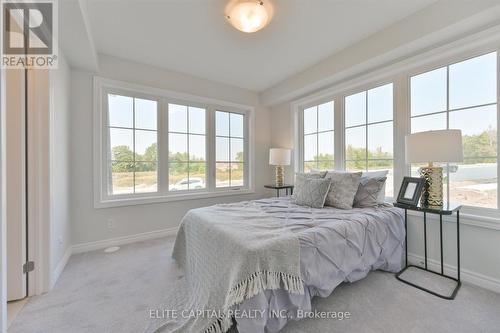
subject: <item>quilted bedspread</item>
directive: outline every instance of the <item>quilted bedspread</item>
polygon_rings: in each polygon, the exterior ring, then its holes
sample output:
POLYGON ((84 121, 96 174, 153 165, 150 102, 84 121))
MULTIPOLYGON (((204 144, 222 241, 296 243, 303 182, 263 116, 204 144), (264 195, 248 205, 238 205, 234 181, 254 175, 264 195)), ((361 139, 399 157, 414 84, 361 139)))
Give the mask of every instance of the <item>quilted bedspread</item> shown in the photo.
MULTIPOLYGON (((378 269, 395 272, 401 269, 403 261, 405 233, 404 224, 404 212, 400 209, 388 204, 370 208, 355 208, 348 211, 329 207, 319 209, 295 205, 291 202, 290 197, 257 200, 214 206, 215 211, 226 216, 215 216, 209 217, 205 214, 198 214, 199 217, 210 219, 226 218, 231 216, 221 211, 226 210, 232 214, 237 214, 238 219, 250 219, 257 213, 263 220, 275 225, 280 225, 286 233, 294 233, 299 244, 299 267, 303 288, 303 294, 294 293, 281 288, 271 290, 266 288, 262 291, 234 306, 233 312, 261 314, 253 317, 235 316, 238 333, 252 333, 279 332, 289 320, 298 320, 297 315, 298 310, 305 312, 311 311, 311 300, 314 296, 327 297, 342 282, 352 282, 363 278, 372 270, 378 269), (269 313, 283 313, 287 316, 269 316, 269 313)), ((186 293, 190 287, 185 278, 178 280, 179 286, 174 293, 175 297, 167 298, 172 300, 167 308, 182 309, 191 308, 201 293, 186 293)), ((167 332, 183 332, 186 322, 171 320, 161 324, 158 331, 167 332)), ((232 256, 230 252, 221 257, 232 256)), ((208 296, 212 297, 214 291, 210 291, 208 296)), ((218 246, 216 241, 212 246, 218 246)))
POLYGON ((347 211, 330 207, 318 209, 295 205, 288 197, 264 199, 256 201, 263 211, 277 219, 284 221, 297 234, 300 244, 300 258, 301 274, 305 284, 305 295, 294 295, 281 290, 266 291, 240 304, 238 308, 243 312, 250 313, 257 311, 266 315, 249 318, 236 318, 239 333, 279 332, 289 319, 296 319, 297 310, 311 311, 311 299, 315 296, 328 297, 335 288, 343 282, 353 282, 364 278, 370 271, 379 269, 396 273, 402 268, 405 236, 404 221, 404 211, 389 204, 371 208, 355 208, 347 211), (287 316, 267 316, 269 312, 279 313, 284 310, 287 312, 287 316))

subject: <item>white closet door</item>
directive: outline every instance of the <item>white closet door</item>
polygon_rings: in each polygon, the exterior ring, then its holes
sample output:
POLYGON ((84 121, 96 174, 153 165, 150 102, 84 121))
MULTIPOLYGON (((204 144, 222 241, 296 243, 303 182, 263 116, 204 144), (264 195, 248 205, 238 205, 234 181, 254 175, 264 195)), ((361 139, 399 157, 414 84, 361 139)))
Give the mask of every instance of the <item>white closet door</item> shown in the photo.
POLYGON ((23 266, 26 261, 26 226, 25 205, 26 201, 25 192, 25 123, 24 96, 25 92, 24 81, 24 70, 6 70, 6 192, 7 246, 7 301, 22 299, 27 296, 27 282, 26 275, 23 271, 23 266))

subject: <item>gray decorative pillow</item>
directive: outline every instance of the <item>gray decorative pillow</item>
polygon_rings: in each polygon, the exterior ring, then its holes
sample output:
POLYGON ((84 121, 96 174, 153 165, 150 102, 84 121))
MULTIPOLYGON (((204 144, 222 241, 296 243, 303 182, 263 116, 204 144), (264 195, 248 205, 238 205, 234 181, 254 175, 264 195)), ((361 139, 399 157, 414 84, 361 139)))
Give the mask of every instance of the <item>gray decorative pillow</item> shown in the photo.
POLYGON ((326 200, 325 205, 332 206, 336 208, 345 209, 351 209, 353 205, 354 199, 359 186, 360 180, 362 173, 360 172, 353 173, 333 171, 332 172, 328 172, 325 179, 331 179, 331 185, 326 200))
POLYGON ((307 206, 315 208, 322 208, 324 205, 326 197, 330 187, 330 180, 321 178, 312 178, 306 177, 302 175, 297 175, 295 183, 294 194, 292 200, 295 204, 307 206))
MULTIPOLYGON (((388 170, 382 170, 378 171, 371 171, 363 172, 362 174, 362 178, 372 178, 383 177, 387 177, 388 173, 388 170)), ((377 203, 382 205, 385 201, 386 186, 386 182, 385 181, 382 189, 379 193, 379 195, 377 199, 377 203)))
POLYGON ((384 187, 387 177, 374 177, 372 178, 362 177, 356 194, 354 200, 354 207, 373 207, 379 204, 378 200, 379 194, 384 187))
POLYGON ((312 171, 308 173, 298 172, 295 174, 296 178, 293 192, 292 197, 293 200, 296 196, 297 191, 300 189, 297 187, 302 185, 298 184, 297 183, 297 177, 301 177, 309 179, 321 179, 325 177, 327 173, 326 171, 312 171))

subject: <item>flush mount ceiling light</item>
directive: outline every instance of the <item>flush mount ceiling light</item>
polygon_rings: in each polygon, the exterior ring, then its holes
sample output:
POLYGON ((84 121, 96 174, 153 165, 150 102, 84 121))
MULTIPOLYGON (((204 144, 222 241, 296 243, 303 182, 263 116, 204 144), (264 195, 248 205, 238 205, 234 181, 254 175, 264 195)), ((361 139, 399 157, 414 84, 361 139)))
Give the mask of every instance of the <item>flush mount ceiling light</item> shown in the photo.
POLYGON ((225 12, 226 17, 231 24, 237 29, 246 33, 253 33, 265 27, 271 20, 273 11, 272 6, 269 1, 249 0, 231 0, 226 7, 225 12))

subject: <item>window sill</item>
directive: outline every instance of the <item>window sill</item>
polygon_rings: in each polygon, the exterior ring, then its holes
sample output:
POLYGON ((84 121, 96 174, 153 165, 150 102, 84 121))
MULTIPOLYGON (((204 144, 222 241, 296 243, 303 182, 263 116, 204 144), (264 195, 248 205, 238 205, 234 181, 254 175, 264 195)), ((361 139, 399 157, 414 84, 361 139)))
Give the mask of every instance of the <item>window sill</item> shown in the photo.
POLYGON ((204 199, 229 196, 254 194, 255 191, 248 189, 237 189, 233 190, 230 190, 211 192, 186 193, 182 194, 157 195, 145 196, 141 197, 121 198, 95 201, 94 206, 95 209, 106 208, 128 206, 148 204, 162 203, 191 200, 204 199))
MULTIPOLYGON (((491 212, 488 211, 483 214, 474 209, 474 213, 469 213, 467 207, 463 207, 460 213, 460 225, 467 225, 475 227, 482 228, 490 229, 500 231, 500 214, 495 214, 498 216, 491 216, 491 212)), ((447 222, 456 223, 456 218, 455 214, 453 215, 443 216, 443 222, 447 222)), ((439 221, 438 215, 427 213, 427 221, 439 221)), ((423 213, 414 211, 408 211, 408 216, 417 216, 421 217, 423 213)))

